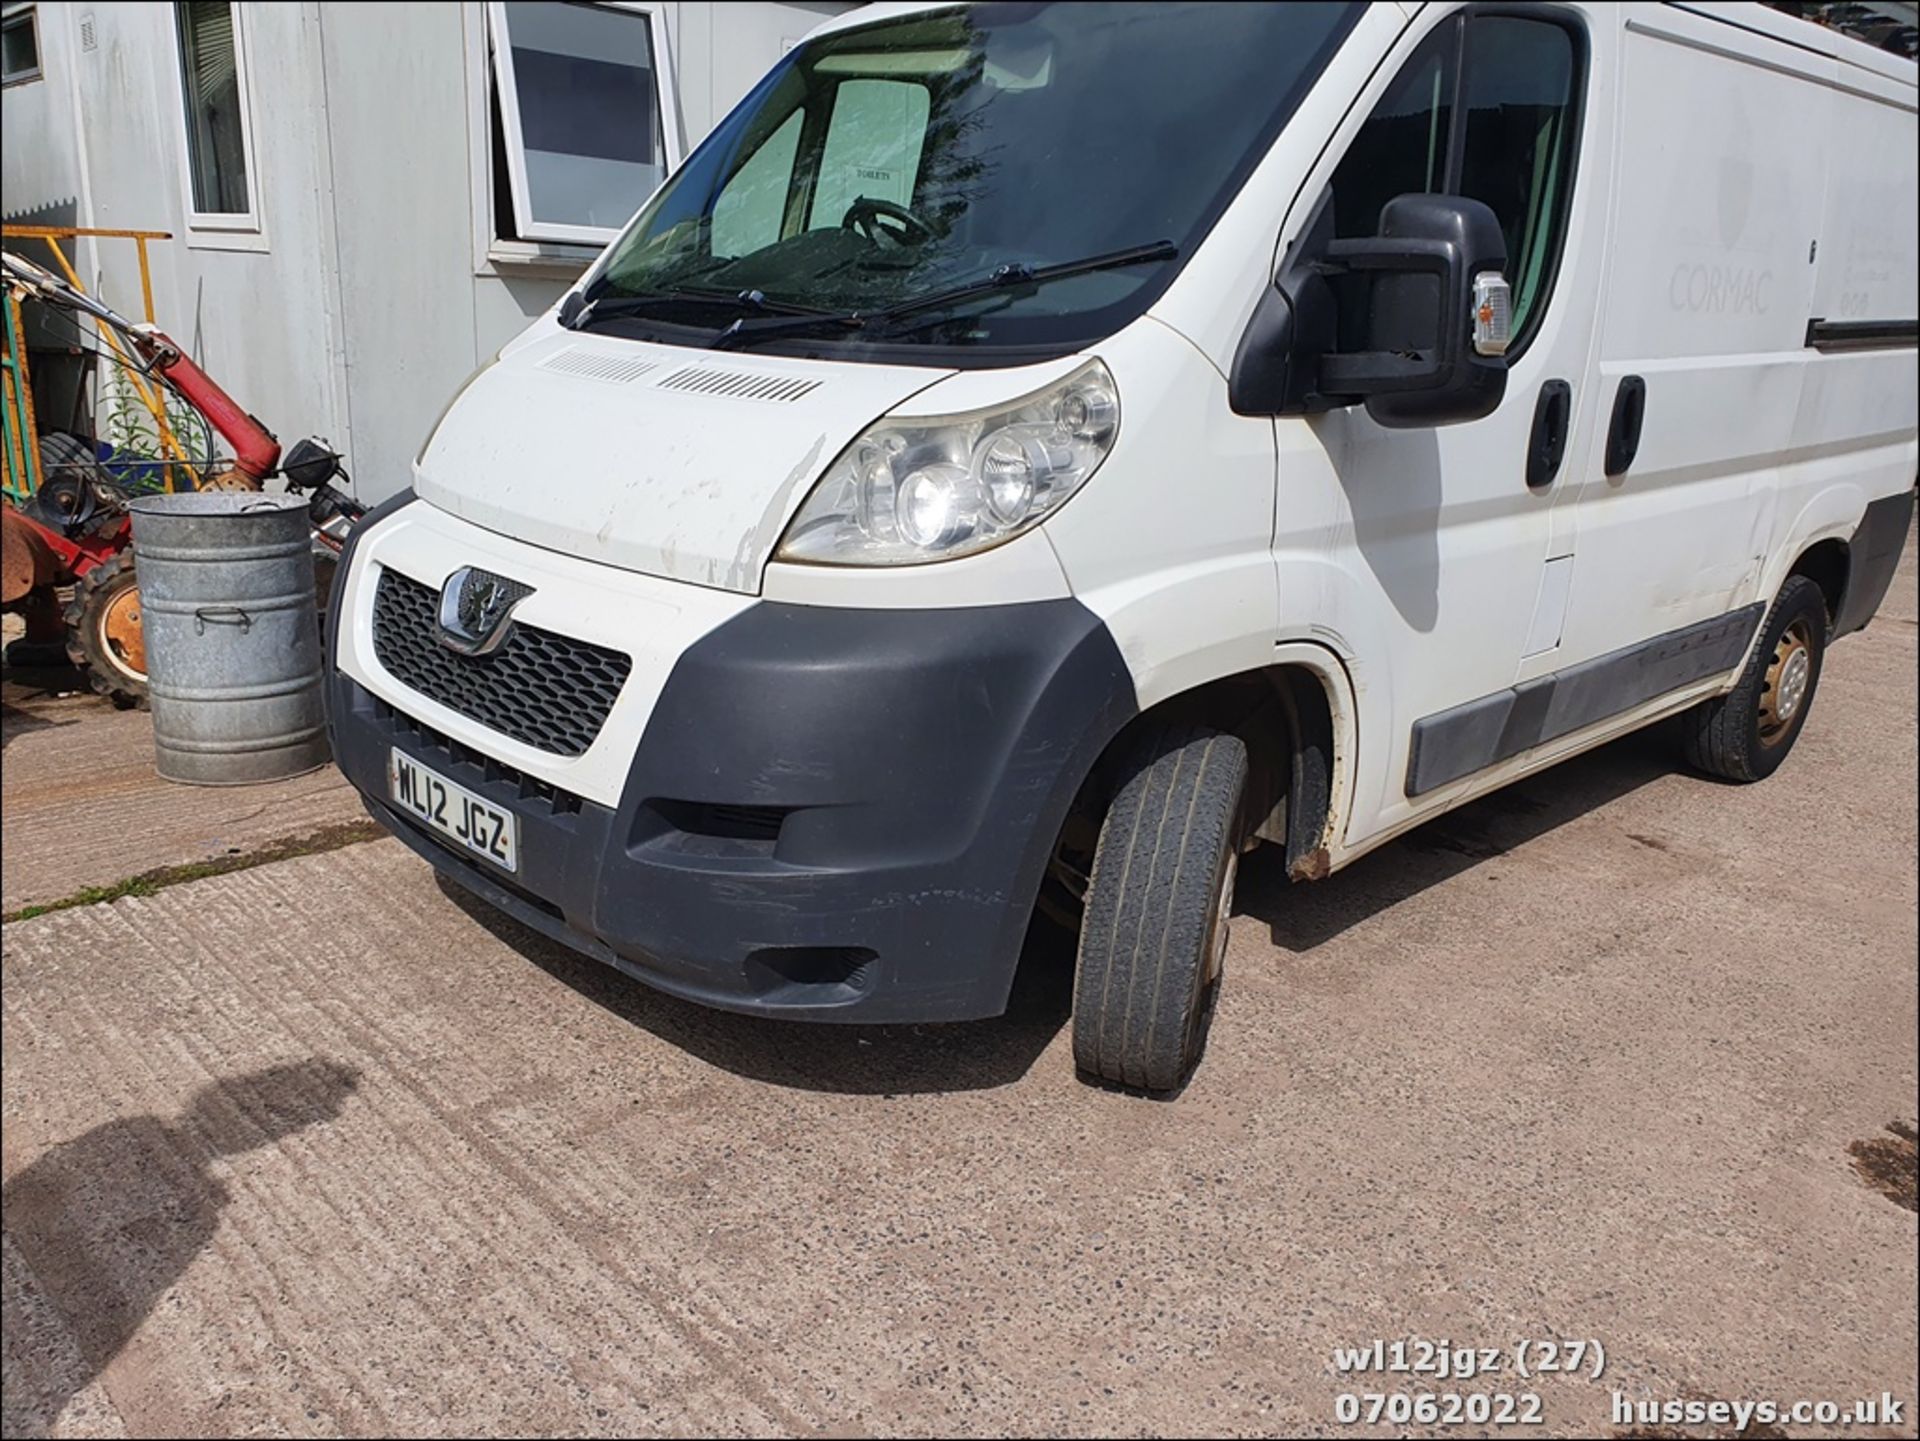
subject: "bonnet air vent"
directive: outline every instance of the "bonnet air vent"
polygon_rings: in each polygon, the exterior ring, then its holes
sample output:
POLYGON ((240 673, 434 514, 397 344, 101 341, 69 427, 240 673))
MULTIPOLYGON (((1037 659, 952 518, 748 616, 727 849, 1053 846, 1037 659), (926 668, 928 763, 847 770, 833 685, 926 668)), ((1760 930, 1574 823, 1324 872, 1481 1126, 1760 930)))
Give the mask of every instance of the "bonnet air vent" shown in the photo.
POLYGON ((775 374, 734 371, 702 366, 688 366, 655 383, 658 388, 708 394, 720 397, 779 403, 792 403, 819 387, 822 381, 775 374))
POLYGON ((571 347, 557 353, 538 363, 537 368, 612 383, 628 383, 656 368, 658 362, 635 356, 571 347))

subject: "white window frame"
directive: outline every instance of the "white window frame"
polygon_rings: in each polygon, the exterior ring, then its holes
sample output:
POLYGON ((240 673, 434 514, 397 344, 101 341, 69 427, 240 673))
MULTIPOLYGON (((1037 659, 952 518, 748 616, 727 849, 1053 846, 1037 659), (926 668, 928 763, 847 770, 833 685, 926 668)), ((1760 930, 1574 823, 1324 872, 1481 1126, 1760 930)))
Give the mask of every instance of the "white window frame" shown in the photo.
MULTIPOLYGON (((498 43, 509 34, 503 0, 488 0, 484 7, 484 58, 499 96, 503 144, 510 180, 510 201, 521 248, 538 257, 541 243, 603 248, 619 236, 621 227, 597 227, 535 222, 532 215, 516 81, 510 44, 498 43)), ((660 137, 665 174, 670 176, 682 160, 677 89, 664 6, 639 0, 594 0, 598 8, 617 10, 644 17, 649 28, 660 137)), ((486 191, 489 217, 492 210, 490 151, 486 191)), ((489 246, 489 256, 497 259, 500 247, 514 244, 495 240, 489 246)), ((482 123, 489 125, 482 84, 482 123)))
POLYGON ((178 7, 174 3, 167 6, 174 34, 174 71, 176 79, 178 134, 182 148, 180 170, 186 245, 197 248, 266 252, 268 244, 260 203, 253 103, 250 80, 250 7, 241 0, 230 0, 234 23, 235 58, 241 117, 241 135, 247 199, 247 211, 209 213, 196 210, 193 185, 189 98, 185 82, 186 68, 178 7))
POLYGON ((3 77, 2 83, 7 87, 34 82, 44 78, 44 61, 42 57, 38 24, 37 5, 33 3, 7 4, 0 12, 0 19, 11 25, 24 17, 26 26, 32 31, 35 59, 34 68, 3 77))

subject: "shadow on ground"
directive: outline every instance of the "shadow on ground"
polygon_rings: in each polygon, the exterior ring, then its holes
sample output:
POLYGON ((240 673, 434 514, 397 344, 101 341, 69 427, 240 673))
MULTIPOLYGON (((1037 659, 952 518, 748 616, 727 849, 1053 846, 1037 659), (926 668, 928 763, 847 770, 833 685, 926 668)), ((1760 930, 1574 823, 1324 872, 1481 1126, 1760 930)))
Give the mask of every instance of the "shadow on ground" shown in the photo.
MULTIPOLYGON (((1495 792, 1421 826, 1321 882, 1291 884, 1278 848, 1264 847, 1250 855, 1240 870, 1235 912, 1267 924, 1273 944, 1295 954, 1309 952, 1376 915, 1579 818, 1679 769, 1677 739, 1669 723, 1642 730, 1495 792)), ((1657 839, 1635 837, 1640 843, 1659 848, 1657 839)))
POLYGON ((5 664, 5 682, 8 701, 53 699, 77 695, 91 698, 93 692, 86 672, 64 661, 21 664, 8 660, 5 664))
MULTIPOLYGON (((526 928, 441 876, 441 890, 470 917, 524 957, 605 1010, 710 1063, 760 1082, 816 1091, 891 1094, 980 1090, 1009 1084, 1022 1077, 1069 1018, 1074 957, 1071 937, 1038 919, 1029 935, 1007 1015, 996 1019, 951 1025, 849 1026, 765 1019, 720 1012, 669 996, 526 928)), ((1272 943, 1296 953, 1309 951, 1396 904, 1603 806, 1676 769, 1674 740, 1667 727, 1654 727, 1582 756, 1431 822, 1325 881, 1302 886, 1289 883, 1277 848, 1261 848, 1242 867, 1236 912, 1270 927, 1272 943)))
POLYGON ((20 665, 10 659, 4 660, 4 680, 0 682, 0 746, 9 745, 18 735, 77 723, 84 711, 66 712, 68 701, 80 700, 84 704, 96 704, 86 673, 68 664, 20 665))
POLYGON ((6 1435, 47 1433, 71 1399, 97 1377, 211 1240, 229 1193, 212 1168, 217 1159, 255 1149, 337 1116, 359 1080, 355 1069, 311 1059, 213 1082, 197 1091, 182 1114, 170 1119, 150 1114, 112 1120, 48 1151, 7 1181, 0 1203, 7 1243, 32 1273, 27 1292, 7 1313, 6 1435), (31 1328, 44 1338, 39 1347, 25 1344, 33 1310, 44 1304, 56 1313, 79 1355, 45 1346, 46 1322, 31 1328))
POLYGON ((505 944, 595 1004, 708 1063, 756 1081, 812 1091, 889 1095, 982 1090, 1011 1084, 1024 1075, 1066 1021, 1070 1008, 1073 960, 1072 938, 1042 919, 1029 932, 1006 1015, 991 1020, 941 1025, 866 1026, 778 1020, 719 1011, 661 993, 605 964, 575 952, 527 928, 436 872, 436 880, 450 900, 505 944))
POLYGON ((9 745, 16 736, 71 722, 62 722, 49 719, 33 711, 26 710, 10 704, 0 703, 0 746, 9 745))

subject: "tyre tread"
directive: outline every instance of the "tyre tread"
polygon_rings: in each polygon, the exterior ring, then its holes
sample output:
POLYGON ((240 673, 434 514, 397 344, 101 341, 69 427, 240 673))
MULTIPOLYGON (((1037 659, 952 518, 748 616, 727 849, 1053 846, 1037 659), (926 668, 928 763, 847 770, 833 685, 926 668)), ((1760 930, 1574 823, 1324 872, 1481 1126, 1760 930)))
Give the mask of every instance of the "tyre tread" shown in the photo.
POLYGON ((1074 1056, 1081 1069, 1123 1086, 1150 1091, 1172 1090, 1184 1079, 1195 1057, 1187 1053, 1196 985, 1194 966, 1205 966, 1204 945, 1225 850, 1231 845, 1247 769, 1245 747, 1236 737, 1193 723, 1169 722, 1147 731, 1130 751, 1125 778, 1111 804, 1096 848, 1080 949, 1074 1020, 1074 1056))
POLYGON ((1803 727, 1812 705, 1823 660, 1828 620, 1823 593, 1811 579, 1797 575, 1789 577, 1769 610, 1741 676, 1729 693, 1701 702, 1680 717, 1680 740, 1684 760, 1696 770, 1736 783, 1753 783, 1773 773, 1791 748, 1799 730, 1778 749, 1763 748, 1758 741, 1757 719, 1767 671, 1780 636, 1804 612, 1818 619, 1814 677, 1802 706, 1798 727, 1803 727))
POLYGON ((115 673, 110 657, 95 653, 95 632, 89 612, 102 596, 122 575, 134 571, 135 563, 131 550, 124 550, 95 564, 75 580, 73 597, 65 612, 66 650, 71 663, 86 674, 90 688, 122 708, 145 707, 148 702, 147 687, 128 682, 115 673))

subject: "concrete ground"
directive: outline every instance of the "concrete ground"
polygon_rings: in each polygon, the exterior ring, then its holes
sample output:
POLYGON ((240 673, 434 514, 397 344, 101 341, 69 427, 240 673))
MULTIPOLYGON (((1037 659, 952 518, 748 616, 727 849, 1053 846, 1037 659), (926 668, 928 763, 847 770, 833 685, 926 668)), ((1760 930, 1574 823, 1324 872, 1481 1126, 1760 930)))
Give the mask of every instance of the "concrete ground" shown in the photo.
POLYGON ((159 868, 220 861, 366 818, 352 787, 331 767, 284 782, 240 788, 191 787, 163 781, 155 773, 151 718, 145 711, 121 710, 84 689, 84 679, 73 671, 10 670, 0 684, 0 815, 4 816, 5 844, 0 846, 0 912, 8 915, 159 868))
POLYGON ((1441 820, 1320 885, 1290 888, 1264 855, 1245 874, 1210 1057, 1177 1103, 1142 1102, 1073 1079, 1058 955, 1036 952, 1010 1019, 947 1029, 824 1030, 723 1016, 660 997, 448 893, 395 841, 361 845, 7 925, 4 932, 4 1429, 7 1434, 670 1433, 1327 1433, 1342 1391, 1540 1392, 1547 1435, 1617 1435, 1608 1399, 1841 1400, 1893 1391, 1908 1408, 1892 1434, 1915 1434, 1916 1216, 1864 1183, 1849 1151, 1916 1113, 1916 584, 1912 547, 1881 619, 1835 650, 1799 749, 1770 783, 1737 789, 1679 773, 1662 733, 1628 739, 1441 820), (1524 1337, 1600 1340, 1602 1378, 1339 1376, 1333 1349, 1413 1336, 1498 1348, 1524 1337))

